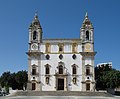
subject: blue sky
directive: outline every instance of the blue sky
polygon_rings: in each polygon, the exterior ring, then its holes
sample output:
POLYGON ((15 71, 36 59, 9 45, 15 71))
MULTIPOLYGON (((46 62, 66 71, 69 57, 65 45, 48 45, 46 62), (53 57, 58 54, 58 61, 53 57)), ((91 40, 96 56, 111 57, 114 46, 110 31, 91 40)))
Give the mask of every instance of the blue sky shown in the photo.
POLYGON ((80 32, 80 28, 82 24, 85 14, 86 10, 88 12, 89 18, 93 24, 94 26, 95 49, 96 52, 97 50, 97 54, 95 58, 95 64, 102 62, 106 62, 111 61, 113 62, 113 68, 120 69, 119 63, 120 59, 119 57, 120 55, 120 10, 120 0, 0 0, 0 54, 0 73, 1 75, 4 71, 8 71, 15 72, 19 70, 27 70, 27 56, 25 53, 28 49, 28 28, 30 24, 34 17, 35 12, 37 9, 42 29, 43 27, 43 38, 79 38, 80 32))

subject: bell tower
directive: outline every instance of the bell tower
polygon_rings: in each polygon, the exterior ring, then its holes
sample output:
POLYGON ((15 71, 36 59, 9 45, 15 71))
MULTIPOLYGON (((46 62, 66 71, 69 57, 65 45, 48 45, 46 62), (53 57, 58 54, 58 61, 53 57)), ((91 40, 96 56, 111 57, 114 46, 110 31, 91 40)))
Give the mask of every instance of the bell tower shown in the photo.
POLYGON ((88 17, 88 15, 86 12, 85 18, 82 24, 80 31, 81 35, 80 33, 80 38, 82 42, 82 52, 79 53, 82 55, 82 83, 81 81, 82 85, 82 91, 94 91, 95 86, 94 73, 94 57, 96 53, 95 51, 94 53, 94 30, 93 26, 88 17))
POLYGON ((41 82, 40 84, 41 80, 40 82, 41 77, 40 79, 41 64, 41 59, 40 61, 41 57, 41 53, 42 53, 40 49, 40 48, 42 41, 42 28, 39 21, 38 16, 39 15, 35 14, 34 19, 30 25, 29 28, 29 43, 28 47, 29 46, 27 54, 28 56, 28 77, 27 90, 34 90, 38 91, 39 90, 40 92, 41 88, 41 82))

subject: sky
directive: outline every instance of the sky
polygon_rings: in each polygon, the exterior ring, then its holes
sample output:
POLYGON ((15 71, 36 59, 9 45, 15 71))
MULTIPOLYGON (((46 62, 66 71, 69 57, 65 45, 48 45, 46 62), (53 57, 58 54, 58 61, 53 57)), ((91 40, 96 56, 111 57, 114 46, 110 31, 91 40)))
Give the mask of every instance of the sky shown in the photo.
POLYGON ((4 72, 8 71, 12 72, 16 72, 22 70, 27 70, 28 66, 28 59, 26 53, 28 50, 28 28, 30 24, 34 18, 35 12, 38 11, 39 20, 43 30, 43 38, 79 38, 80 34, 80 28, 84 19, 86 11, 88 14, 89 18, 93 24, 94 28, 94 36, 95 50, 97 53, 95 57, 95 65, 102 62, 109 62, 109 61, 113 63, 113 68, 120 70, 120 66, 119 64, 120 60, 119 56, 120 56, 120 8, 120 0, 0 0, 0 54, 0 75, 4 72))

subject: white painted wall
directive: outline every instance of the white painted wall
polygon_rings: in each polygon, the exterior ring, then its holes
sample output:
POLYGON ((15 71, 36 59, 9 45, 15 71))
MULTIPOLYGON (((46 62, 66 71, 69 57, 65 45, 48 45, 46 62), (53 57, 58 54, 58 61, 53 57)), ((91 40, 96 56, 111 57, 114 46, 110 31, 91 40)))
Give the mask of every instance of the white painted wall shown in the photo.
POLYGON ((86 58, 85 61, 85 65, 89 65, 87 64, 92 65, 92 61, 91 58, 86 58))
MULTIPOLYGON (((45 59, 45 55, 47 54, 43 54, 42 56, 41 63, 41 67, 42 83, 43 85, 42 90, 49 90, 47 89, 51 90, 55 90, 55 82, 56 84, 55 79, 55 75, 54 77, 55 71, 59 70, 57 69, 58 63, 58 62, 62 62, 64 63, 67 70, 67 73, 71 75, 68 76, 68 80, 67 85, 71 84, 72 85, 72 89, 70 87, 70 90, 78 91, 78 89, 79 91, 81 87, 81 83, 82 67, 82 58, 80 54, 76 54, 77 58, 74 60, 72 57, 73 54, 62 54, 63 55, 63 59, 61 60, 60 61, 59 56, 60 54, 48 54, 50 55, 50 59, 48 60, 45 59), (48 86, 45 82, 45 75, 44 77, 45 73, 45 65, 48 64, 51 66, 50 69, 50 73, 52 76, 50 78, 50 83, 48 86), (72 65, 75 64, 78 66, 77 69, 77 75, 79 75, 77 79, 78 79, 77 81, 77 85, 74 85, 72 82, 72 65)), ((71 86, 67 86, 69 87, 71 86)))
MULTIPOLYGON (((42 85, 42 91, 54 91, 56 90, 55 86, 56 88, 56 77, 54 76, 56 71, 58 71, 57 67, 59 62, 63 62, 65 66, 66 70, 65 73, 67 70, 67 74, 69 74, 69 76, 67 76, 68 81, 67 82, 67 89, 70 91, 82 91, 82 82, 81 84, 82 80, 82 57, 80 53, 74 54, 76 55, 76 59, 73 59, 72 56, 73 55, 72 50, 72 43, 64 44, 64 54, 61 55, 63 55, 63 59, 59 59, 59 55, 58 50, 59 49, 58 44, 54 43, 56 44, 51 44, 51 54, 49 54, 50 58, 48 61, 45 57, 46 56, 45 51, 45 44, 41 44, 40 47, 40 51, 44 53, 41 56, 41 60, 40 65, 41 67, 40 74, 41 72, 40 77, 42 85), (48 64, 50 65, 50 76, 51 74, 49 84, 46 84, 45 73, 45 65, 48 64), (72 67, 73 64, 76 64, 77 66, 77 83, 75 84, 73 84, 72 67)), ((92 61, 91 58, 86 58, 85 61, 85 65, 90 64, 88 65, 92 65, 92 61)), ((31 65, 38 65, 38 60, 32 59, 31 61, 31 65)), ((82 52, 82 45, 78 45, 77 48, 77 52, 82 52)), ((38 77, 35 77, 35 80, 39 81, 38 77)), ((33 80, 33 77, 35 76, 31 76, 31 80, 33 80)), ((91 81, 92 78, 93 77, 89 77, 91 81)), ((84 79, 87 80, 87 77, 84 79)), ((38 73, 38 69, 37 67, 37 71, 38 73)))

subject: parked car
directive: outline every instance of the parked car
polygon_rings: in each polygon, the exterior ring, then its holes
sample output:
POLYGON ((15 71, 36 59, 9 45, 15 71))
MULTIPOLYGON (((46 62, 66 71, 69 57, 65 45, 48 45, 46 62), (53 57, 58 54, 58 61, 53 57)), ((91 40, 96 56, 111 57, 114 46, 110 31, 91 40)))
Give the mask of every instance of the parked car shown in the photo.
POLYGON ((4 93, 0 92, 0 96, 3 96, 3 94, 4 93))

